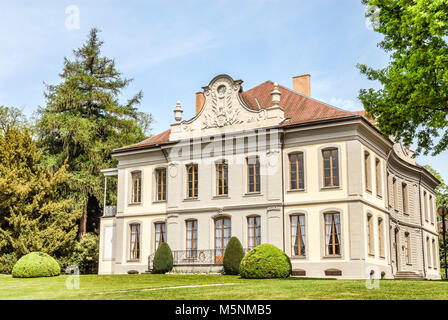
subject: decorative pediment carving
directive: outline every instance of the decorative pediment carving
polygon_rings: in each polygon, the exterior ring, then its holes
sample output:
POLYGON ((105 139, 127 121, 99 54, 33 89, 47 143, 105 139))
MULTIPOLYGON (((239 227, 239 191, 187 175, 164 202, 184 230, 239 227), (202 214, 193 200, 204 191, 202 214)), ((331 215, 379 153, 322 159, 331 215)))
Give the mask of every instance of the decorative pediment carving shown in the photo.
POLYGON ((239 131, 277 125, 284 119, 284 111, 277 106, 269 108, 263 108, 259 110, 254 110, 249 108, 241 96, 242 86, 242 80, 233 80, 229 75, 221 75, 214 78, 209 85, 203 88, 205 101, 201 110, 193 119, 172 124, 171 131, 170 140, 178 140, 188 138, 218 134, 234 131, 239 131))
POLYGON ((414 152, 410 149, 404 146, 403 145, 401 142, 397 142, 399 143, 395 143, 393 147, 394 151, 397 155, 399 157, 403 160, 414 165, 416 164, 414 157, 414 152))

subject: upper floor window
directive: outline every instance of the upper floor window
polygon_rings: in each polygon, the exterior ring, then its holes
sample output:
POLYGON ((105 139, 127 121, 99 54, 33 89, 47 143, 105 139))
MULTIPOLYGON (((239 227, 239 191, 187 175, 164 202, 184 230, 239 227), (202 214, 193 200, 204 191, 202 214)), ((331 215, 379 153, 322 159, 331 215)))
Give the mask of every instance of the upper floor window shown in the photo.
POLYGON ((432 195, 429 195, 429 204, 431 219, 431 223, 435 224, 435 219, 433 203, 433 199, 432 195))
POLYGON ((393 178, 392 180, 393 202, 393 208, 396 210, 398 210, 397 205, 397 191, 396 182, 396 178, 393 178))
POLYGON ((248 247, 250 250, 261 244, 261 220, 260 216, 255 216, 257 217, 249 217, 247 218, 248 222, 248 247))
POLYGON ((157 249, 162 242, 166 242, 166 224, 163 222, 157 222, 159 223, 155 223, 155 247, 156 251, 157 249))
POLYGON ((291 256, 306 256, 306 238, 305 219, 305 215, 301 215, 293 215, 290 217, 291 227, 291 256))
POLYGON ((160 169, 156 169, 156 200, 159 201, 165 201, 166 199, 166 168, 158 168, 160 169))
POLYGON ((382 196, 382 192, 381 173, 381 163, 379 159, 377 158, 376 157, 375 164, 375 169, 376 195, 380 197, 382 196))
POLYGON ((425 191, 423 192, 423 196, 424 208, 425 220, 428 221, 428 213, 427 196, 427 192, 425 191))
POLYGON ((371 184, 371 172, 370 157, 370 153, 366 151, 364 154, 364 159, 365 177, 365 184, 366 190, 370 192, 372 191, 371 184))
POLYGON ((247 159, 247 189, 249 193, 253 193, 260 192, 260 165, 259 158, 257 157, 250 157, 248 158, 247 159))
POLYGON ((367 215, 367 225, 368 243, 368 251, 369 255, 374 255, 374 249, 373 230, 373 218, 371 214, 367 215))
POLYGON ((228 165, 226 162, 222 161, 222 162, 216 164, 216 194, 219 195, 228 195, 228 165))
POLYGON ((384 231, 383 220, 384 219, 380 218, 378 220, 378 229, 379 251, 379 255, 380 257, 384 257, 384 231))
POLYGON ((197 220, 187 220, 186 223, 186 243, 187 257, 191 258, 196 257, 197 257, 197 241, 198 237, 197 233, 198 231, 198 227, 197 220))
POLYGON ((303 190, 304 188, 304 156, 303 152, 299 152, 295 153, 289 154, 290 180, 290 190, 303 190))
POLYGON ((322 151, 323 163, 323 167, 324 187, 334 187, 339 186, 339 172, 338 149, 334 148, 330 149, 326 149, 322 151))
POLYGON ((402 183, 402 195, 403 209, 403 213, 408 213, 408 196, 407 185, 406 183, 402 183))
POLYGON ((327 213, 324 215, 325 221, 325 254, 328 256, 337 256, 341 254, 341 242, 340 219, 340 213, 327 213))
POLYGON ((191 164, 186 166, 187 174, 187 197, 190 198, 197 198, 198 196, 198 168, 197 164, 191 164))
POLYGON ((131 224, 130 227, 130 256, 129 254, 130 260, 139 260, 140 256, 140 224, 131 224))
POLYGON ((141 191, 142 175, 141 171, 136 171, 131 173, 132 179, 132 203, 140 203, 141 201, 141 191))

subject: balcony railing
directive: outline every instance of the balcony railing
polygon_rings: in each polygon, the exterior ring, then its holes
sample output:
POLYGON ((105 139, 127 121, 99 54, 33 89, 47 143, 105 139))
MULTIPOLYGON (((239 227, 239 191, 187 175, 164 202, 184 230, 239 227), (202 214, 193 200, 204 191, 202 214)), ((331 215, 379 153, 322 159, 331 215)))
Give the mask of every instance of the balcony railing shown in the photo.
MULTIPOLYGON (((173 266, 200 266, 219 265, 223 264, 224 249, 195 249, 191 250, 173 250, 173 266)), ((155 252, 148 257, 148 270, 152 270, 153 263, 155 252)), ((251 249, 245 248, 244 251, 246 253, 251 249)))
POLYGON ((117 206, 106 206, 104 209, 104 215, 102 216, 107 217, 112 217, 116 216, 117 212, 117 206))

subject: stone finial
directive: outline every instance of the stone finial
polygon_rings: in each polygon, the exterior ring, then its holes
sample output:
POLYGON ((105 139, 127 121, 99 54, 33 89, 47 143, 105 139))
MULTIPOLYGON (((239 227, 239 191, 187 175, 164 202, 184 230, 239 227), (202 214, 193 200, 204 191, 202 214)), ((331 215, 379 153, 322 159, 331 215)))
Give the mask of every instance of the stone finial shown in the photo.
POLYGON ((182 115, 183 111, 181 107, 181 102, 177 100, 176 107, 173 112, 174 112, 174 117, 176 122, 180 122, 182 119, 182 115))
POLYGON ((281 97, 281 93, 278 88, 278 84, 276 81, 274 84, 274 87, 271 93, 271 95, 273 107, 278 106, 280 102, 281 97))

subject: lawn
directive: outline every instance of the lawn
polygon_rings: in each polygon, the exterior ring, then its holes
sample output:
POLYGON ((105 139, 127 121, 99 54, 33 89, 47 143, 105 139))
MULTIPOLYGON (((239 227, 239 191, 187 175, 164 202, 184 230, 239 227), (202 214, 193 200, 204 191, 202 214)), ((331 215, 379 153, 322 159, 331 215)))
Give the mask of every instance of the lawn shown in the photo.
POLYGON ((264 280, 248 280, 242 279, 237 276, 199 275, 116 275, 110 276, 84 275, 80 276, 79 289, 67 289, 66 285, 67 275, 50 278, 24 279, 15 279, 10 276, 0 275, 0 299, 147 299, 191 299, 195 300, 206 299, 264 299, 268 300, 277 299, 448 299, 448 282, 442 281, 415 281, 381 280, 379 289, 366 289, 366 281, 310 279, 297 278, 264 280))

